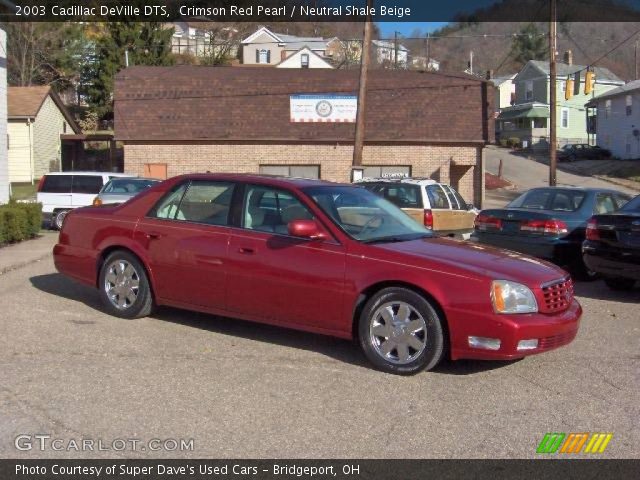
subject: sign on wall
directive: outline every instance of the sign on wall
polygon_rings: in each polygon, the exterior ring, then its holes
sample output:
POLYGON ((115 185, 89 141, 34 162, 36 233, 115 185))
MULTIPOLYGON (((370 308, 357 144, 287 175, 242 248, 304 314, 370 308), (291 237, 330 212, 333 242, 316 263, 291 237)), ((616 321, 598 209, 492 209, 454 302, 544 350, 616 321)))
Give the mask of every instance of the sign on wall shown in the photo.
POLYGON ((355 123, 356 119, 357 105, 357 95, 313 94, 306 95, 290 95, 290 122, 330 122, 355 123))

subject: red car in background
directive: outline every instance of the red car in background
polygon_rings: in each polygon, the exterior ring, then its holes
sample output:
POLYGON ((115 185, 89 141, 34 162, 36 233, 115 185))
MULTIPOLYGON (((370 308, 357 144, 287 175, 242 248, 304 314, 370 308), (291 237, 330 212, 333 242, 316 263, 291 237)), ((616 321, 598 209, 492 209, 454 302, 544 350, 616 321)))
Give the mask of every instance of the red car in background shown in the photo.
POLYGON ((196 174, 172 178, 155 186, 123 205, 75 209, 67 216, 54 251, 55 266, 62 273, 97 288, 107 311, 121 318, 147 317, 158 304, 266 323, 350 339, 357 338, 366 357, 380 370, 405 375, 434 367, 447 352, 454 359, 515 359, 542 352, 570 343, 576 335, 582 310, 573 295, 572 281, 565 271, 541 260, 485 246, 436 237, 388 201, 360 187, 310 180, 235 174, 196 174))

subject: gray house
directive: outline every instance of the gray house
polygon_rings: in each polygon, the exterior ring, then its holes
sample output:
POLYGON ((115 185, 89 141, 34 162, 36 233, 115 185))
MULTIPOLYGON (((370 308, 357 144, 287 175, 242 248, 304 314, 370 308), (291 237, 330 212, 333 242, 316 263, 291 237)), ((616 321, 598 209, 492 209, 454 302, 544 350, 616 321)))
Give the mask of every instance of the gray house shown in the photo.
MULTIPOLYGON (((496 135, 497 139, 518 138, 524 147, 533 147, 548 148, 549 130, 549 103, 550 87, 549 62, 532 60, 528 62, 513 80, 515 87, 515 102, 513 106, 502 109, 496 121, 496 135)), ((585 104, 590 98, 583 93, 587 65, 573 65, 571 55, 568 51, 564 61, 557 64, 556 94, 557 98, 557 136, 559 146, 569 143, 589 143, 590 139, 587 130, 587 115, 585 104), (580 71, 581 89, 569 100, 565 100, 565 87, 567 78, 580 71)), ((595 81, 593 88, 593 97, 625 84, 622 80, 606 68, 594 67, 595 81)))

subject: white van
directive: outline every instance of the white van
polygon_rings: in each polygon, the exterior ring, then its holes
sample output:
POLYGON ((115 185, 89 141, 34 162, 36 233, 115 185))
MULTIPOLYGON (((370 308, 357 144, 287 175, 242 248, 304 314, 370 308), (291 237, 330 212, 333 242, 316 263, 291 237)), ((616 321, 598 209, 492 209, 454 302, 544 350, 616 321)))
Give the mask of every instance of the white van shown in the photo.
POLYGON ((72 209, 91 205, 94 199, 101 189, 111 178, 120 177, 134 177, 135 175, 121 173, 101 172, 52 172, 45 175, 40 179, 37 189, 37 202, 42 203, 43 223, 53 228, 60 229, 67 213, 72 209))

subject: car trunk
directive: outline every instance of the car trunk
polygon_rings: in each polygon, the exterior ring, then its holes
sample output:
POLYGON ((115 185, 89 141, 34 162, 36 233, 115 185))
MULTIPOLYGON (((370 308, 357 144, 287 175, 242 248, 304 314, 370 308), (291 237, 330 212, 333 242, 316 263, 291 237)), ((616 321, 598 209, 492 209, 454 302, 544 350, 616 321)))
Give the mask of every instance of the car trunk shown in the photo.
POLYGON ((614 247, 620 247, 640 249, 640 214, 632 214, 600 215, 596 217, 596 228, 598 240, 604 244, 614 247))
POLYGON ((574 212, 561 212, 545 210, 511 209, 495 209, 491 210, 484 210, 478 218, 479 224, 484 219, 488 219, 486 229, 478 228, 479 232, 513 236, 558 238, 567 236, 580 227, 584 222, 580 219, 576 219, 574 212))

